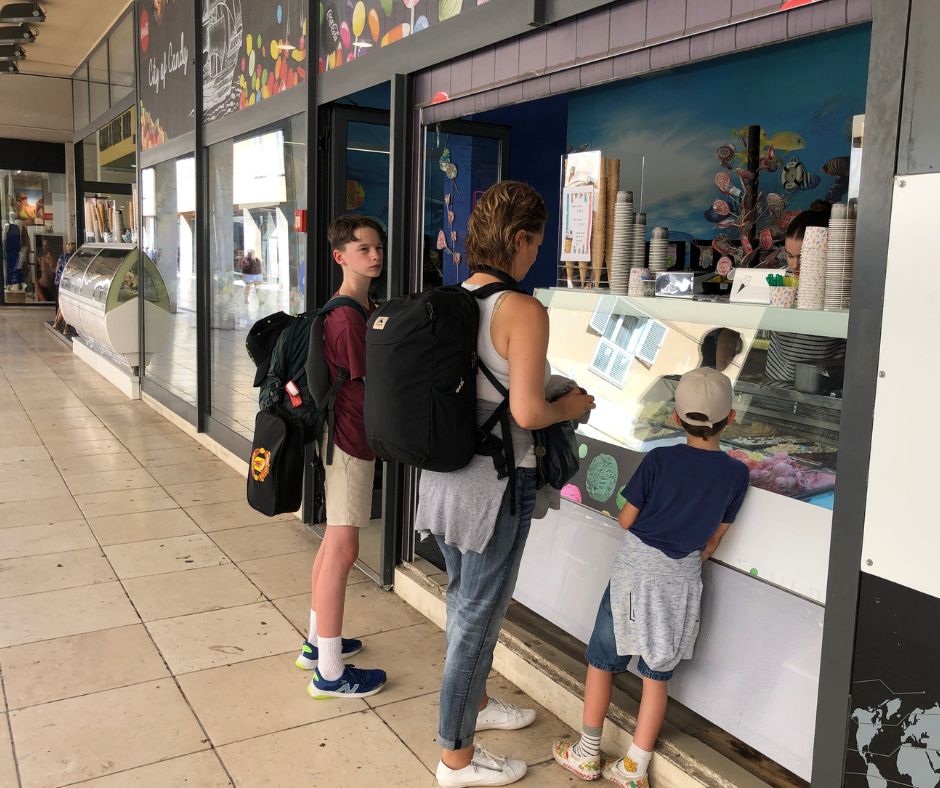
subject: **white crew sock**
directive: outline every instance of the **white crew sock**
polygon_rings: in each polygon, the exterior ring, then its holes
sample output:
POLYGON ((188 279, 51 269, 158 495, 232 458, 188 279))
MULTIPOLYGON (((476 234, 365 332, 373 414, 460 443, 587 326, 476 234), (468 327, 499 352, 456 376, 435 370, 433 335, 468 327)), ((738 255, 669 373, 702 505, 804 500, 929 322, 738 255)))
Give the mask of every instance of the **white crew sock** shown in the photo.
MULTIPOLYGON (((639 747, 634 743, 630 745, 626 758, 636 763, 637 768, 635 773, 643 775, 648 772, 649 765, 653 752, 644 750, 639 747)), ((625 769, 628 764, 624 764, 625 769)))
POLYGON ((309 632, 307 640, 312 646, 317 646, 318 642, 317 631, 317 616, 315 610, 311 609, 310 614, 310 621, 309 632))
POLYGON ((318 645, 319 658, 318 665, 318 673, 324 680, 335 681, 340 678, 344 670, 344 664, 342 658, 342 637, 336 637, 328 638, 320 637, 318 645))

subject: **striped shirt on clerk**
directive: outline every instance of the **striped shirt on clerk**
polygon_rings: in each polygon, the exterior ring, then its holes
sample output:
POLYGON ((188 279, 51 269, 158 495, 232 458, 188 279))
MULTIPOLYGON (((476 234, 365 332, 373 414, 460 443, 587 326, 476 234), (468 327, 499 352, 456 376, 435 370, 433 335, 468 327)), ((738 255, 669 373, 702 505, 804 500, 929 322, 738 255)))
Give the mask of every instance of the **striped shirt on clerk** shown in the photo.
POLYGON ((844 360, 846 344, 845 340, 836 338, 784 332, 772 332, 768 351, 765 371, 768 378, 774 381, 792 383, 795 378, 797 363, 820 364, 844 360))

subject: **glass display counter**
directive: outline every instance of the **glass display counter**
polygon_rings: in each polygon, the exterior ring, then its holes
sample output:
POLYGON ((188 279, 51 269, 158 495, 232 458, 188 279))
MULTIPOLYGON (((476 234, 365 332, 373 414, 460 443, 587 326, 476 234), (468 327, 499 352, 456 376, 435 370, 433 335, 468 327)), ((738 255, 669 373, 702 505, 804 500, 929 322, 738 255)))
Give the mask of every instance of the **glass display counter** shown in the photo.
POLYGON ((60 304, 65 321, 74 327, 80 336, 86 338, 105 350, 125 358, 130 367, 139 367, 139 278, 142 274, 147 280, 145 304, 148 346, 161 347, 169 335, 170 305, 169 294, 158 269, 146 254, 141 255, 135 244, 84 244, 64 267, 60 285, 60 304))
POLYGON ((614 518, 624 503, 622 492, 646 451, 686 440, 674 414, 674 390, 682 373, 700 366, 712 366, 732 379, 736 420, 723 434, 722 448, 749 466, 752 486, 739 519, 715 556, 719 561, 820 603, 824 600, 842 401, 839 362, 819 370, 818 380, 775 381, 767 371, 768 346, 778 337, 831 338, 838 347, 847 334, 847 312, 814 312, 762 306, 660 298, 634 298, 595 291, 548 289, 535 292, 549 310, 551 331, 548 356, 553 372, 573 378, 597 398, 589 423, 580 427, 582 468, 562 494, 568 500, 614 518))

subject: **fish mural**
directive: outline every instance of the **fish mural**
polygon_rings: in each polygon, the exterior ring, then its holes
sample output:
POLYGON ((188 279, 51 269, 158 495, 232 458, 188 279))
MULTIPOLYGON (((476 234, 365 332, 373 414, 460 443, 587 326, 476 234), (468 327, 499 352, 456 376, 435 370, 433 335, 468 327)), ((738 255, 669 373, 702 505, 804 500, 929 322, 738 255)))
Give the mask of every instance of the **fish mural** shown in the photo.
POLYGON ((781 171, 780 180, 785 190, 789 191, 800 190, 809 190, 814 188, 819 185, 820 179, 818 175, 809 171, 803 164, 798 157, 792 157, 786 164, 781 171))

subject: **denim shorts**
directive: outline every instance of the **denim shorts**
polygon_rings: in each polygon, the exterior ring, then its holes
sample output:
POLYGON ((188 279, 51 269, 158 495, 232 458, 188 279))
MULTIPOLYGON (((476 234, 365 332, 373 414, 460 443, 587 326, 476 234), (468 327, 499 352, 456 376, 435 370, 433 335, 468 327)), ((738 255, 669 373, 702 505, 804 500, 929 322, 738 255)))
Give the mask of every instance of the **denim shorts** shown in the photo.
MULTIPOLYGON (((590 665, 605 672, 618 673, 626 671, 634 655, 618 655, 614 631, 610 597, 610 585, 608 584, 598 610, 593 630, 586 654, 586 659, 590 665)), ((673 671, 653 671, 640 656, 638 660, 637 670, 641 676, 658 681, 668 681, 673 677, 673 671)))

